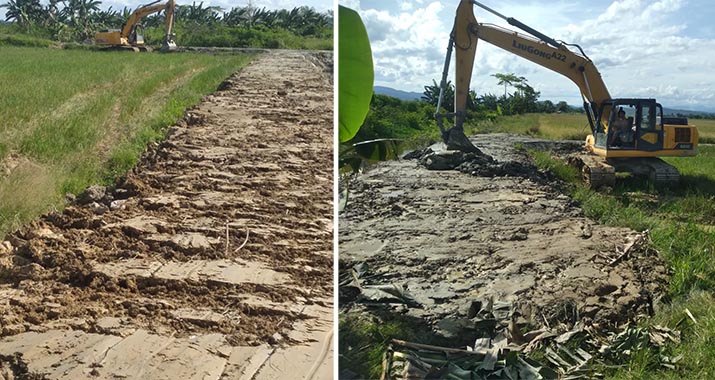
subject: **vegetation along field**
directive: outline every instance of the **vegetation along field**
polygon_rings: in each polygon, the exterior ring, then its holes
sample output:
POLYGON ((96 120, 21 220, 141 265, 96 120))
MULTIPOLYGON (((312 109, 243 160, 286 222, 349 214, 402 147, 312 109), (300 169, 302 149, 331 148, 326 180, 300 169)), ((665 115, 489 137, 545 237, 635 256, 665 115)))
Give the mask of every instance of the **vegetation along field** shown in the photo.
MULTIPOLYGON (((250 6, 224 9, 218 6, 204 6, 203 2, 187 4, 178 3, 176 7, 174 31, 178 46, 188 46, 308 49, 331 50, 333 37, 333 18, 331 12, 319 12, 307 5, 289 9, 272 10, 250 6)), ((132 13, 133 9, 126 7, 120 10, 105 6, 101 1, 52 1, 48 4, 43 4, 38 0, 10 0, 0 6, 5 8, 6 20, 13 23, 4 25, 0 22, 0 45, 5 44, 25 46, 44 46, 61 44, 66 47, 91 47, 95 32, 106 29, 121 29, 132 13)), ((160 45, 165 33, 165 16, 163 12, 148 15, 142 19, 147 45, 160 45)))
POLYGON ((196 103, 203 96, 215 90, 224 79, 251 60, 249 55, 161 54, 128 54, 124 52, 105 52, 0 46, 0 88, 4 89, 0 101, 0 151, 2 175, 0 179, 0 236, 53 207, 59 206, 66 193, 77 193, 90 184, 101 182, 108 183, 134 165, 147 143, 160 138, 165 128, 182 116, 185 108, 196 103))
MULTIPOLYGON (((574 200, 585 216, 603 226, 649 232, 652 244, 666 264, 668 272, 667 292, 654 303, 654 315, 640 322, 639 328, 657 325, 680 332, 680 337, 659 347, 647 344, 638 344, 591 365, 590 374, 600 373, 611 379, 706 379, 715 376, 714 350, 712 343, 715 339, 715 259, 715 146, 709 145, 715 141, 715 121, 704 116, 688 118, 699 129, 701 146, 697 157, 665 158, 681 172, 680 185, 664 188, 636 178, 622 177, 614 188, 598 191, 585 188, 580 181, 580 174, 561 160, 557 151, 528 150, 534 165, 559 177, 566 184, 558 189, 574 200)), ((553 102, 539 102, 537 91, 527 107, 514 108, 515 100, 488 94, 481 96, 472 93, 468 119, 465 127, 468 134, 477 134, 473 141, 490 141, 488 134, 504 132, 555 140, 582 140, 589 132, 585 115, 572 108, 555 111, 553 102)), ((424 327, 407 318, 376 316, 361 318, 358 313, 342 312, 340 326, 342 366, 363 376, 375 376, 380 374, 384 352, 391 338, 431 344, 444 345, 449 341, 438 340, 423 331, 424 327)), ((440 139, 438 129, 432 117, 435 109, 434 86, 427 86, 422 101, 404 101, 384 95, 374 95, 368 116, 353 142, 383 138, 401 139, 403 149, 422 148, 440 139)), ((360 204, 361 191, 377 191, 368 185, 359 185, 351 196, 356 204, 343 215, 346 227, 340 233, 356 234, 358 223, 366 223, 363 214, 370 203, 360 204)), ((378 170, 367 176, 366 184, 378 179, 390 183, 387 175, 406 168, 396 164, 378 170)), ((392 206, 393 216, 403 212, 418 212, 404 202, 392 206)), ((508 97, 528 95, 532 91, 527 88, 508 97)), ((543 353, 536 351, 531 358, 544 361, 543 353)), ((347 239, 343 244, 349 251, 352 243, 347 239)), ((366 272, 366 279, 374 274, 366 272)))

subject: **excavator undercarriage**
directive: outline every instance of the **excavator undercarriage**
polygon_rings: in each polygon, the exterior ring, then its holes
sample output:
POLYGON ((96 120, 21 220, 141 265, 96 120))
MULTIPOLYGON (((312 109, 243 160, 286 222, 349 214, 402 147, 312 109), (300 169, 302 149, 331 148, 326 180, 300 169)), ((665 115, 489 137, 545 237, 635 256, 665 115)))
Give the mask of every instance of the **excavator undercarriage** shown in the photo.
POLYGON ((604 159, 601 157, 590 154, 579 154, 569 156, 567 160, 569 164, 579 169, 581 173, 583 182, 587 187, 597 189, 603 187, 614 187, 616 180, 616 173, 628 173, 634 176, 647 179, 659 186, 669 186, 677 184, 680 179, 679 173, 675 167, 658 158, 654 157, 623 158, 617 159, 604 159))

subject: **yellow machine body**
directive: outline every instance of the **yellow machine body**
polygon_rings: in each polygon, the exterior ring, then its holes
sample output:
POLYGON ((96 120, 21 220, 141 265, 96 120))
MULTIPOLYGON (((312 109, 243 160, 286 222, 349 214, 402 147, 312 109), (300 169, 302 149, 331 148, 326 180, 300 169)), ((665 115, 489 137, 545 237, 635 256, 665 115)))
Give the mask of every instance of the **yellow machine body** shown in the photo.
MULTIPOLYGON (((668 164, 655 158, 663 156, 692 156, 697 154, 698 132, 694 126, 687 124, 687 119, 665 116, 661 105, 653 99, 623 98, 612 98, 596 66, 578 45, 555 40, 513 18, 504 16, 475 0, 460 0, 449 42, 441 84, 436 117, 444 141, 449 149, 469 151, 476 149, 464 135, 463 126, 478 41, 484 41, 562 75, 572 81, 579 88, 592 134, 586 138, 586 149, 600 158, 606 170, 613 171, 611 158, 618 162, 616 169, 628 171, 627 158, 641 159, 633 166, 648 167, 652 178, 673 181, 678 175, 674 168, 667 168, 668 164), (447 75, 453 48, 455 57, 455 80, 454 113, 441 114, 440 107, 444 90, 447 85, 447 75), (492 13, 529 34, 519 33, 499 26, 477 22, 473 10, 474 4, 492 13), (617 135, 611 127, 619 111, 629 112, 628 125, 623 127, 617 135), (448 129, 443 127, 442 119, 446 117, 454 117, 454 126, 448 129), (668 172, 663 177, 661 172, 668 172)), ((584 169, 589 177, 599 167, 584 169)), ((587 162, 597 162, 588 157, 587 162)), ((610 175, 606 182, 611 183, 610 175)))

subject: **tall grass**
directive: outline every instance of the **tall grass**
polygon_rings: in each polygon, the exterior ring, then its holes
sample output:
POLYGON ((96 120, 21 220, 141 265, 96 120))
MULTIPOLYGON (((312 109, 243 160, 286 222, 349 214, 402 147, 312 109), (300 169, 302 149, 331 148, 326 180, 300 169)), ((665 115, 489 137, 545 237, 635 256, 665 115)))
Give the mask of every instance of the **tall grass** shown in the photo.
POLYGON ((701 143, 708 143, 712 144, 715 143, 715 120, 711 119, 689 119, 689 124, 694 125, 698 128, 701 143))
POLYGON ((527 114, 499 117, 495 122, 487 124, 483 123, 478 124, 476 129, 481 132, 505 132, 522 134, 553 139, 562 139, 585 140, 586 135, 590 133, 586 116, 584 114, 576 113, 547 114, 533 113, 527 114))
POLYGON ((0 157, 4 161, 22 161, 9 175, 0 177, 0 236, 52 207, 61 207, 61 199, 66 192, 76 193, 92 183, 108 183, 134 165, 148 142, 161 138, 164 128, 180 118, 185 108, 198 102, 202 96, 213 91, 220 82, 252 59, 250 55, 154 54, 25 48, 0 46, 0 148, 0 157))

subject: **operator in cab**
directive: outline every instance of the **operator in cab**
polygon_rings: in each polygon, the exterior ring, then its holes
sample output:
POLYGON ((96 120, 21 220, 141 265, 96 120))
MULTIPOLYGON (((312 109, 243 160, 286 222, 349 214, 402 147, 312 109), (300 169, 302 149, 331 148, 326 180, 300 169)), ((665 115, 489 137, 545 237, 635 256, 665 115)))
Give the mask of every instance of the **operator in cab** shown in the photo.
POLYGON ((622 109, 620 109, 617 114, 617 118, 611 123, 611 127, 612 131, 610 136, 609 146, 621 146, 627 142, 623 140, 623 136, 629 132, 628 120, 627 120, 625 111, 622 109))

